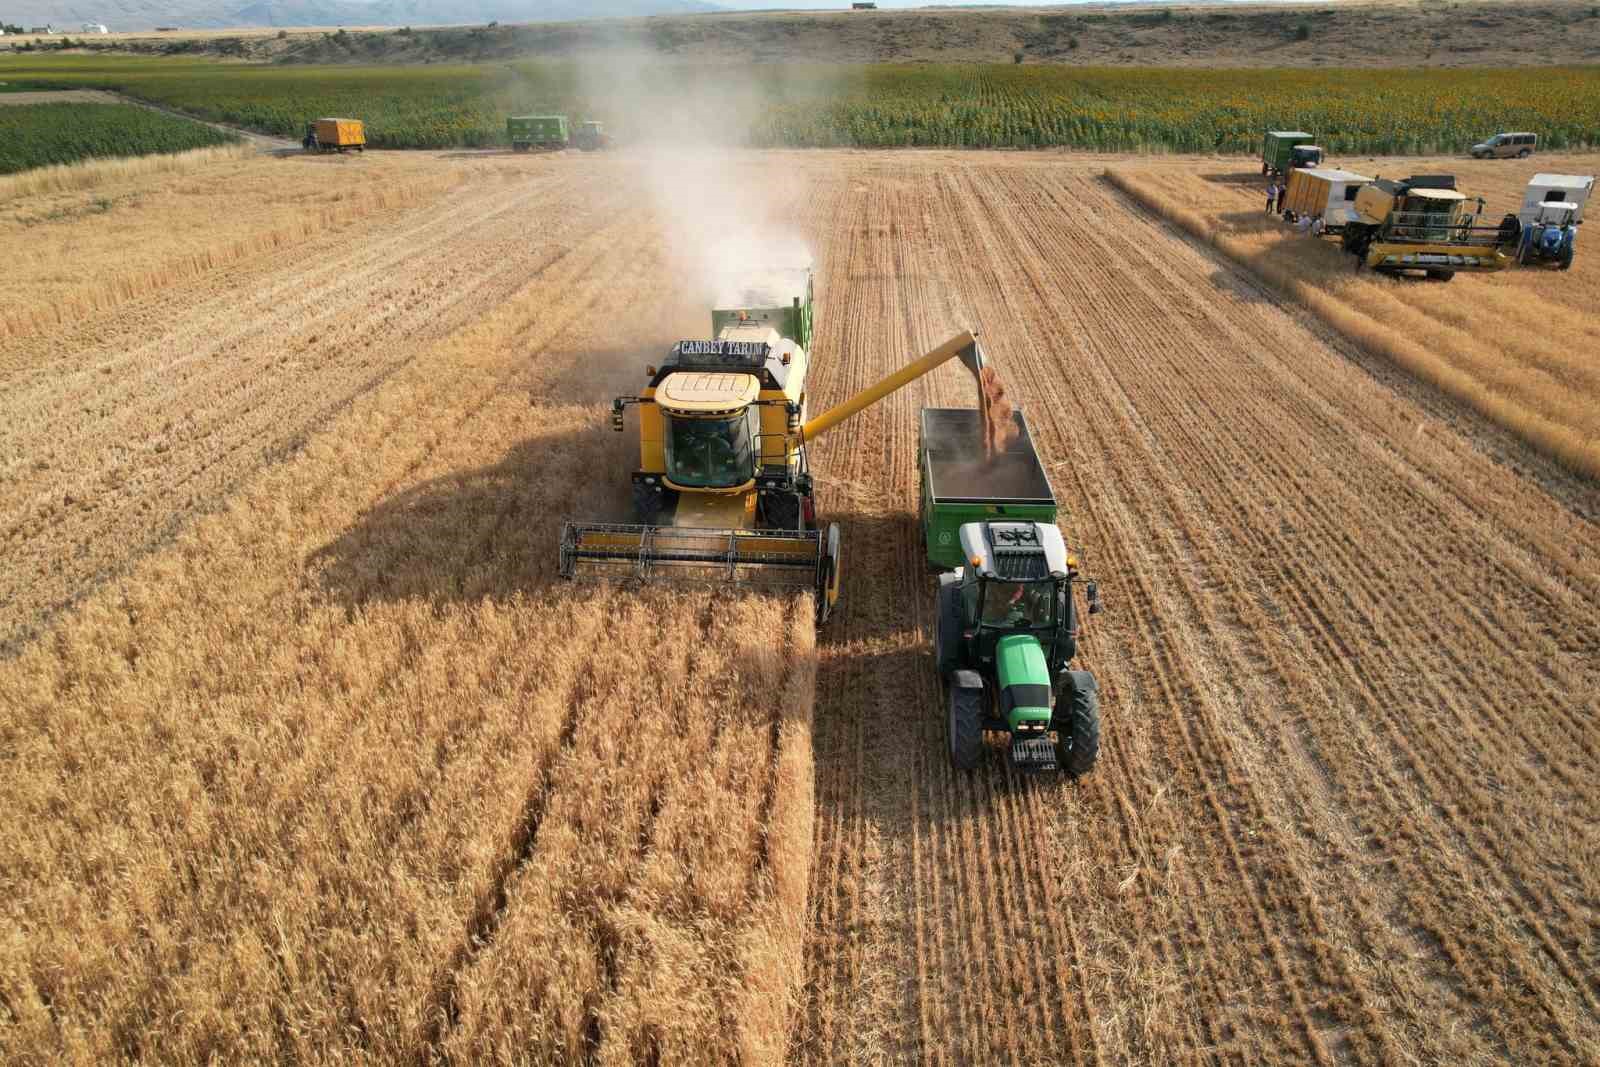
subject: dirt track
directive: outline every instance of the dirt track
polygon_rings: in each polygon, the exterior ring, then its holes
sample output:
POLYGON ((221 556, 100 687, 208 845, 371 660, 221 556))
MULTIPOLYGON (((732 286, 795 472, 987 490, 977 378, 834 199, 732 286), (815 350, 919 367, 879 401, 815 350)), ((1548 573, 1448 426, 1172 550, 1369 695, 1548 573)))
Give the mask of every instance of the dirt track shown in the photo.
MULTIPOLYGON (((820 641, 815 736, 816 818, 804 1000, 790 1054, 795 1062, 1590 1062, 1600 1055, 1600 799, 1595 788, 1600 716, 1600 494, 1469 413, 1338 341, 1224 261, 1137 209, 1071 157, 813 153, 739 163, 754 181, 777 170, 805 179, 799 210, 820 263, 814 411, 966 325, 976 325, 1031 425, 1060 499, 1063 529, 1101 582, 1109 613, 1094 619, 1083 657, 1102 683, 1106 737, 1101 766, 1081 784, 1012 778, 997 751, 977 775, 950 772, 928 638, 930 593, 914 526, 916 413, 923 404, 971 404, 970 380, 953 368, 896 395, 816 447, 824 509, 845 524, 846 610, 820 641)), ((75 357, 20 375, 21 349, 1 359, 6 442, 31 453, 60 438, 88 457, 144 449, 135 508, 27 513, 25 502, 81 483, 94 500, 118 464, 48 473, 0 500, 9 524, 33 522, 4 543, 8 629, 91 578, 103 579, 210 498, 424 352, 583 241, 561 273, 591 313, 539 334, 538 364, 518 368, 508 348, 527 334, 490 335, 484 366, 506 364, 475 415, 454 402, 408 414, 408 458, 345 490, 378 506, 326 541, 352 605, 428 594, 430 558, 390 576, 365 570, 363 543, 407 544, 412 521, 461 523, 463 603, 494 594, 537 549, 490 499, 560 468, 581 481, 578 444, 519 449, 512 428, 589 405, 635 384, 624 368, 647 335, 670 339, 686 309, 662 306, 673 279, 644 217, 620 210, 605 171, 628 160, 578 158, 515 181, 474 184, 392 226, 363 228, 331 256, 295 250, 94 318, 75 357), (456 512, 427 495, 464 470, 492 495, 456 512), (602 308, 643 304, 655 322, 611 341, 602 308), (193 427, 158 453, 162 421, 181 411, 193 427), (550 355, 552 336, 584 337, 582 360, 550 355), (48 592, 30 601, 38 576, 72 555, 48 592), (413 491, 422 503, 383 518, 389 500, 413 491), (39 392, 45 374, 68 392, 39 392)), ((594 469, 585 501, 622 472, 594 469)), ((398 646, 388 670, 412 670, 398 646)))

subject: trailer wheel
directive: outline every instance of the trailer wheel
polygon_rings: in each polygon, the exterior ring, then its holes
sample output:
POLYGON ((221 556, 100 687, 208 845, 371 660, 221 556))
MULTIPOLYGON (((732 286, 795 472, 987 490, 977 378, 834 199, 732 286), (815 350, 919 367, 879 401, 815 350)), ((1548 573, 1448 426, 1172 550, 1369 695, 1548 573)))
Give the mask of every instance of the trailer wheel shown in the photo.
POLYGON ((1090 772, 1097 759, 1100 742, 1100 726, 1098 710, 1098 687, 1094 676, 1089 671, 1069 671, 1057 701, 1056 712, 1052 725, 1057 734, 1058 764, 1069 777, 1074 779, 1090 772))
POLYGON ((951 764, 957 771, 969 771, 975 769, 981 761, 983 751, 982 706, 984 691, 981 684, 975 687, 961 686, 956 678, 952 678, 948 687, 948 741, 951 764))

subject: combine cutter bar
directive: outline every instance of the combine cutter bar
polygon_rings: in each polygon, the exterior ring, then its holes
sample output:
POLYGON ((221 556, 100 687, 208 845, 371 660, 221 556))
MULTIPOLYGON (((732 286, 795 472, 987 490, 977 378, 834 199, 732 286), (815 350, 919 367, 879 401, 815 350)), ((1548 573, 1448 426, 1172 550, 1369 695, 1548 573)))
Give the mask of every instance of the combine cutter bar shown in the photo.
POLYGON ((564 524, 560 552, 560 574, 566 578, 585 577, 654 579, 720 584, 731 583, 818 590, 825 584, 826 542, 819 531, 765 531, 615 524, 564 524))

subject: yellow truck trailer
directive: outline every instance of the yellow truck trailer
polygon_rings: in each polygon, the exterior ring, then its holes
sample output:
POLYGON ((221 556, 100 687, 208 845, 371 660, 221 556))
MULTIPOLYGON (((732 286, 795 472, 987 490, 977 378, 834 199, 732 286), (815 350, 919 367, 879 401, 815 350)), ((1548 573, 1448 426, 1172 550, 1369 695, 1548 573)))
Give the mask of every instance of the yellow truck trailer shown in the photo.
POLYGON ((1291 222, 1303 217, 1322 220, 1324 234, 1341 235, 1346 224, 1358 219, 1355 202, 1361 188, 1372 182, 1372 178, 1344 170, 1320 169, 1295 169, 1290 172, 1281 208, 1285 220, 1291 222))
POLYGON ((336 151, 343 152, 352 148, 359 152, 364 150, 366 141, 363 122, 357 119, 341 118, 319 118, 308 124, 303 143, 304 148, 321 152, 336 151))

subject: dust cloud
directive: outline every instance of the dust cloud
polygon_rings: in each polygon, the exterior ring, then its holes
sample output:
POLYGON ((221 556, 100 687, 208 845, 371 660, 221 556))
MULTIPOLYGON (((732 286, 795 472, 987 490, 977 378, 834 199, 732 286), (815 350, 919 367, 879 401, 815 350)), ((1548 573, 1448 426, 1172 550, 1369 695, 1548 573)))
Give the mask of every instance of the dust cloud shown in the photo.
MULTIPOLYGON (((760 67, 670 60, 653 53, 617 50, 585 58, 579 71, 578 94, 608 115, 627 116, 622 175, 654 209, 664 234, 668 269, 685 305, 696 308, 707 331, 711 307, 755 304, 780 273, 813 266, 813 254, 791 215, 803 196, 802 178, 791 169, 743 148, 748 132, 769 103, 760 67)), ((771 303, 787 303, 782 294, 771 303)))

